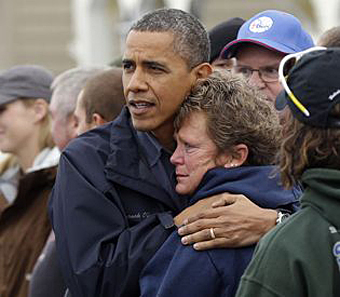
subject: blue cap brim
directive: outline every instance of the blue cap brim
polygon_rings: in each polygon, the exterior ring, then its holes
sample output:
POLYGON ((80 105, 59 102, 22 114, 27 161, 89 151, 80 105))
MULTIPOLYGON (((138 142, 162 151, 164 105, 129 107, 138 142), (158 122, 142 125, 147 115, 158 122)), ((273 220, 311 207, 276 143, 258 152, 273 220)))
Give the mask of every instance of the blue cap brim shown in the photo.
POLYGON ((286 54, 294 53, 300 51, 299 49, 293 49, 286 46, 280 43, 274 41, 261 39, 255 39, 251 38, 253 39, 241 39, 235 40, 226 45, 222 51, 220 57, 224 59, 233 57, 236 53, 237 49, 243 44, 248 43, 254 44, 265 47, 267 49, 279 52, 286 54))

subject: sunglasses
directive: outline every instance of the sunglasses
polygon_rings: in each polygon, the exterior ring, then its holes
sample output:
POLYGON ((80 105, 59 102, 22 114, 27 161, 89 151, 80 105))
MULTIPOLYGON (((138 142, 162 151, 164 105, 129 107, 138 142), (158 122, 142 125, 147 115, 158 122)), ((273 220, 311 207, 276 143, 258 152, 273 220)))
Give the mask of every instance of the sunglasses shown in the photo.
POLYGON ((303 105, 297 98, 293 93, 288 86, 287 81, 288 75, 289 77, 289 72, 301 57, 306 54, 312 52, 317 51, 324 50, 328 49, 326 47, 316 46, 300 52, 291 54, 288 55, 283 58, 279 66, 279 80, 283 87, 289 98, 295 105, 305 116, 309 117, 310 115, 309 111, 303 105))

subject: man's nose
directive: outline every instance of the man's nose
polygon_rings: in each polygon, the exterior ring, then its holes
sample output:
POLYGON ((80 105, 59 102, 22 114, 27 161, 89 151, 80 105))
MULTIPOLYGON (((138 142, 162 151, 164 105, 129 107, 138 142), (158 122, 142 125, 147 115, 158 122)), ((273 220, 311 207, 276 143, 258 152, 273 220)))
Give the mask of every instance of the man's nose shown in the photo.
POLYGON ((258 70, 254 70, 249 78, 248 82, 252 85, 258 87, 260 89, 265 87, 266 85, 264 81, 262 79, 258 70))
POLYGON ((131 74, 130 74, 123 76, 124 80, 126 80, 126 89, 129 91, 137 93, 136 92, 144 91, 148 89, 148 87, 145 75, 142 70, 137 69, 131 74))

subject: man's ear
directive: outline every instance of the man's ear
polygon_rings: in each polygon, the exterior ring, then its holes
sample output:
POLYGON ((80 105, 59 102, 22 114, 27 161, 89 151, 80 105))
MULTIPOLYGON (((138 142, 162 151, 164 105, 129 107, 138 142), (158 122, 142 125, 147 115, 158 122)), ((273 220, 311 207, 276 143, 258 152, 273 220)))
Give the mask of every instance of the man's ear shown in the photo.
POLYGON ((67 128, 70 138, 72 138, 72 139, 78 136, 77 129, 79 124, 78 120, 74 114, 73 112, 67 119, 67 128))
POLYGON ((213 70, 212 66, 208 63, 202 63, 194 68, 195 76, 196 74, 196 79, 200 79, 208 77, 213 71, 213 70))
POLYGON ((101 115, 97 113, 93 113, 92 117, 92 121, 93 121, 95 127, 99 126, 106 123, 107 122, 101 115))
POLYGON ((233 151, 232 156, 227 163, 225 163, 224 167, 226 168, 237 167, 242 166, 246 161, 248 157, 249 151, 247 145, 243 144, 238 144, 233 147, 233 151))

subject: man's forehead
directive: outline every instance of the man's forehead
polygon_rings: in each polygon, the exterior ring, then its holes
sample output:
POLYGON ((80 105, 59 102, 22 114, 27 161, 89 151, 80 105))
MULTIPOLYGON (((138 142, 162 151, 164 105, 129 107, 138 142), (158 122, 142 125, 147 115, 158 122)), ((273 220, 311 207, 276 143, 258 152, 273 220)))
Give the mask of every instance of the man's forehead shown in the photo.
POLYGON ((285 55, 284 53, 279 52, 265 48, 265 47, 252 44, 243 45, 237 52, 236 54, 236 58, 237 62, 245 62, 249 61, 264 62, 271 64, 276 64, 280 62, 285 55))
POLYGON ((159 55, 169 53, 174 53, 174 43, 173 45, 174 38, 172 32, 153 32, 145 31, 141 32, 137 31, 131 31, 128 35, 124 52, 124 56, 129 56, 129 55, 138 53, 143 54, 150 54, 154 55, 158 53, 159 55))
POLYGON ((283 53, 268 47, 259 44, 248 42, 243 43, 245 44, 240 45, 236 53, 236 57, 241 54, 245 53, 246 52, 259 52, 265 54, 265 53, 269 55, 286 55, 283 53))

